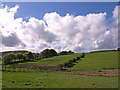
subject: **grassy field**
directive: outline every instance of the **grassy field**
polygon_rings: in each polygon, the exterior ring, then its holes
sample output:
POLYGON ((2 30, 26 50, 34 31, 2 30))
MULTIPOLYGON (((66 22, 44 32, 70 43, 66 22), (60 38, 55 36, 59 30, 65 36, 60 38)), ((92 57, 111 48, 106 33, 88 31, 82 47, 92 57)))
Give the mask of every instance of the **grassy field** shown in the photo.
POLYGON ((76 75, 66 74, 50 73, 32 73, 16 72, 18 73, 14 72, 3 72, 2 75, 3 73, 3 78, 2 87, 5 88, 117 88, 118 86, 118 77, 106 77, 90 76, 86 76, 76 75))
POLYGON ((52 70, 53 71, 55 71, 58 67, 58 65, 63 64, 69 61, 69 60, 73 60, 73 59, 81 56, 83 54, 79 53, 73 53, 75 54, 67 55, 63 55, 51 57, 49 58, 45 58, 43 59, 30 62, 24 62, 16 64, 12 64, 8 65, 4 66, 6 65, 3 66, 3 70, 12 71, 37 71, 41 72, 46 71, 48 72, 52 70), (48 65, 44 67, 45 66, 39 66, 42 65, 48 65), (50 65, 52 66, 47 66, 50 65))
MULTIPOLYGON (((82 55, 81 53, 73 53, 75 54, 67 55, 63 55, 51 57, 50 58, 46 58, 39 60, 35 62, 25 62, 28 63, 33 63, 42 64, 46 64, 57 65, 62 64, 72 59, 82 55)), ((18 63, 21 64, 25 64, 23 63, 18 63)))
MULTIPOLYGON (((5 88, 117 88, 118 86, 118 77, 116 76, 90 76, 82 75, 66 74, 51 72, 48 73, 44 72, 24 72, 18 71, 16 72, 2 72, 2 87, 5 88)), ((77 63, 74 63, 73 67, 65 68, 68 70, 74 71, 81 70, 98 70, 114 68, 118 68, 118 52, 116 51, 108 51, 106 52, 99 52, 89 53, 85 54, 85 58, 82 59, 77 61, 77 63)), ((76 54, 68 55, 55 56, 50 58, 45 58, 36 62, 32 62, 20 63, 18 64, 40 64, 40 65, 44 64, 57 65, 62 64, 68 61, 81 55, 82 54, 77 53, 76 54)))
POLYGON ((74 71, 81 70, 97 70, 114 68, 118 68, 118 51, 107 51, 109 52, 104 52, 90 53, 85 54, 85 58, 79 61, 77 62, 79 63, 74 63, 75 65, 74 66, 70 68, 66 68, 66 69, 74 71))

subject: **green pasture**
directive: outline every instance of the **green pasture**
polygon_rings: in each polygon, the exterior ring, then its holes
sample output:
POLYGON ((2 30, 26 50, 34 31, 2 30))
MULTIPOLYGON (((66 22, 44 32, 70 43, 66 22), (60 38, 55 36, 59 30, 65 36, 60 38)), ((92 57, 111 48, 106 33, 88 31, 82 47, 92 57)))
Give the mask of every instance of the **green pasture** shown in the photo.
POLYGON ((26 72, 28 73, 22 72, 3 72, 2 75, 2 88, 117 88, 118 86, 118 77, 106 77, 90 76, 86 76, 76 75, 66 74, 50 73, 34 73, 26 72))
MULTIPOLYGON (((2 88, 117 88, 118 86, 118 77, 116 76, 108 76, 110 77, 104 76, 93 76, 79 75, 67 74, 63 74, 52 72, 34 72, 34 69, 33 72, 27 72, 21 71, 21 69, 17 68, 17 71, 8 72, 6 71, 2 72, 2 88)), ((85 54, 85 58, 83 58, 79 60, 78 59, 76 63, 73 63, 73 67, 65 68, 63 69, 66 69, 70 71, 85 70, 94 70, 111 69, 118 68, 118 51, 107 51, 105 52, 99 52, 89 53, 85 54)), ((23 63, 23 65, 42 64, 48 64, 57 65, 62 64, 68 61, 73 59, 74 58, 79 57, 83 54, 77 53, 69 55, 67 55, 55 56, 50 58, 46 58, 39 60, 38 60, 35 62, 30 62, 15 64, 18 65, 20 68, 23 63)), ((6 65, 7 69, 8 69, 9 65, 6 65)), ((47 67, 43 69, 46 69, 50 67, 47 67)), ((42 68, 41 66, 39 69, 42 68)), ((14 69, 13 67, 12 69, 14 69)), ((25 69, 24 67, 23 69, 25 69)))
POLYGON ((46 58, 39 60, 29 62, 25 62, 16 64, 5 65, 7 66, 4 65, 3 68, 3 70, 12 71, 47 71, 45 70, 49 71, 50 68, 51 68, 53 71, 55 67, 43 67, 44 68, 40 67, 36 67, 39 63, 40 64, 42 65, 42 64, 57 65, 63 64, 69 61, 69 60, 73 60, 71 59, 79 57, 83 54, 77 53, 73 53, 75 54, 67 55, 63 55, 51 57, 50 58, 46 58), (37 65, 33 65, 36 64, 37 64, 37 65))
MULTIPOLYGON (((42 64, 46 64, 57 65, 62 64, 68 61, 73 59, 74 58, 79 57, 83 54, 79 53, 73 53, 75 54, 68 55, 64 55, 56 56, 48 58, 43 58, 45 59, 38 60, 35 62, 24 62, 27 63, 33 63, 42 64)), ((18 63, 21 64, 25 64, 23 63, 18 63)))
POLYGON ((77 61, 78 62, 73 64, 76 64, 74 66, 70 68, 66 68, 66 69, 74 71, 81 70, 96 70, 107 69, 111 69, 118 68, 118 51, 108 51, 106 52, 99 52, 89 53, 85 54, 85 58, 81 60, 77 61))

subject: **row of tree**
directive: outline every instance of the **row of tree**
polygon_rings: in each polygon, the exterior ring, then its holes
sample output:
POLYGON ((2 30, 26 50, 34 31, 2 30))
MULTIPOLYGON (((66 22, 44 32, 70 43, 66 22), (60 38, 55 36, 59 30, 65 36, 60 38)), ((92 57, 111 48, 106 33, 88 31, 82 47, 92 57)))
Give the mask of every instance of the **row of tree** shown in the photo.
POLYGON ((80 57, 74 58, 71 60, 69 60, 69 61, 62 64, 58 65, 58 69, 61 70, 62 70, 63 67, 67 68, 65 67, 71 67, 75 64, 72 64, 76 62, 79 60, 82 60, 80 59, 85 57, 85 56, 84 52, 80 57))
POLYGON ((75 53, 71 51, 71 50, 69 51, 63 51, 57 54, 62 55, 67 55, 75 53))
POLYGON ((32 61, 39 60, 43 58, 48 58, 54 56, 62 55, 66 55, 74 53, 75 52, 69 51, 63 51, 59 53, 58 53, 53 49, 46 49, 44 50, 40 53, 35 53, 29 52, 19 53, 21 52, 17 53, 12 53, 14 52, 6 54, 2 57, 3 64, 4 62, 5 66, 7 64, 11 64, 21 62, 32 61))
POLYGON ((34 57, 32 53, 33 52, 28 52, 24 53, 10 53, 3 56, 2 60, 4 64, 8 64, 20 62, 24 62, 29 60, 29 61, 34 59, 34 57))
POLYGON ((46 58, 54 56, 63 55, 67 55, 75 53, 70 50, 71 51, 63 51, 59 53, 58 53, 53 49, 47 49, 43 50, 40 54, 41 59, 42 58, 46 58))

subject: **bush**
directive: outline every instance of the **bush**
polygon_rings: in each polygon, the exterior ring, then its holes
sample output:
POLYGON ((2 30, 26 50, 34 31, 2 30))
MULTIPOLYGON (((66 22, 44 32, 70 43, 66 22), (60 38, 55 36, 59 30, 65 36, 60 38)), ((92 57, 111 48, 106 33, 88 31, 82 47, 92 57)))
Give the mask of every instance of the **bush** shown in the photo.
POLYGON ((73 62, 76 62, 76 59, 73 59, 73 62))
POLYGON ((74 62, 71 60, 69 60, 69 64, 72 64, 74 62))
POLYGON ((81 57, 77 57, 77 60, 81 59, 79 58, 81 57))
POLYGON ((66 67, 69 65, 67 61, 66 64, 65 62, 63 66, 66 67))
POLYGON ((59 64, 61 65, 58 65, 57 69, 60 70, 61 70, 64 65, 63 64, 59 64))

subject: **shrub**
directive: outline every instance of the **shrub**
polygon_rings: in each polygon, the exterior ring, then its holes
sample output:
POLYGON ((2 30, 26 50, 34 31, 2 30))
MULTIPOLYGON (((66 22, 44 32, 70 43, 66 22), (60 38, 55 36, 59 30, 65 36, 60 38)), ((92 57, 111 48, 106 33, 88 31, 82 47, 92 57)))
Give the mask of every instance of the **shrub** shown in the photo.
POLYGON ((81 57, 77 57, 77 60, 81 59, 79 58, 81 57))
POLYGON ((76 59, 73 59, 73 62, 76 62, 76 59))
POLYGON ((58 65, 57 69, 60 70, 61 70, 64 65, 63 64, 59 64, 61 65, 58 65))
POLYGON ((74 62, 71 60, 69 60, 69 64, 72 64, 74 62))

